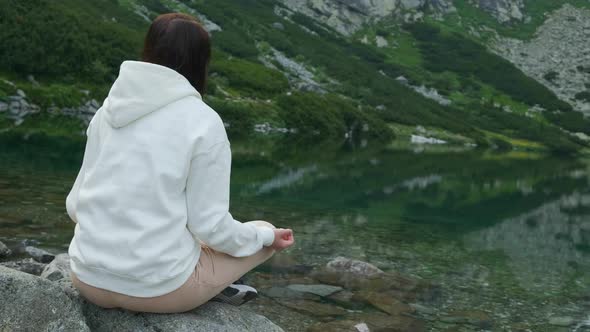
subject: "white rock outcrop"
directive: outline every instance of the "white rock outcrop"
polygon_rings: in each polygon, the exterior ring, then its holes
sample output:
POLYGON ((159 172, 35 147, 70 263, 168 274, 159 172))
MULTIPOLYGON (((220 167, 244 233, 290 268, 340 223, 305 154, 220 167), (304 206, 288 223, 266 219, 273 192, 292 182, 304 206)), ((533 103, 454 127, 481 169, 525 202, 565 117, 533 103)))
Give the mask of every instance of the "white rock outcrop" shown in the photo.
POLYGON ((552 13, 543 25, 538 29, 534 38, 529 41, 499 37, 492 45, 492 50, 512 62, 526 74, 532 77, 552 90, 559 98, 568 102, 577 110, 590 115, 590 102, 576 99, 575 95, 588 89, 585 84, 590 83, 590 64, 590 10, 578 8, 565 4, 562 8, 552 13))

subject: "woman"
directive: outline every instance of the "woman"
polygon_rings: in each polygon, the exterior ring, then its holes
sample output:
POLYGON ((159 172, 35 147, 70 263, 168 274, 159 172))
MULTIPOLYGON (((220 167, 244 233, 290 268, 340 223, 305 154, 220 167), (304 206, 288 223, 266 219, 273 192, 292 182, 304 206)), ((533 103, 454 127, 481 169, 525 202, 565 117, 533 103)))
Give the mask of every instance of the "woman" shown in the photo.
POLYGON ((183 14, 164 14, 155 19, 147 34, 141 61, 125 61, 103 105, 97 112, 87 128, 88 139, 81 169, 66 200, 67 213, 77 226, 69 250, 73 284, 88 301, 106 308, 122 308, 134 311, 164 313, 189 311, 213 298, 235 304, 243 303, 256 295, 254 288, 232 284, 248 271, 271 257, 275 251, 290 247, 294 241, 291 229, 278 229, 264 221, 240 223, 228 212, 231 153, 224 125, 218 114, 202 101, 211 51, 209 35, 194 18, 183 14))

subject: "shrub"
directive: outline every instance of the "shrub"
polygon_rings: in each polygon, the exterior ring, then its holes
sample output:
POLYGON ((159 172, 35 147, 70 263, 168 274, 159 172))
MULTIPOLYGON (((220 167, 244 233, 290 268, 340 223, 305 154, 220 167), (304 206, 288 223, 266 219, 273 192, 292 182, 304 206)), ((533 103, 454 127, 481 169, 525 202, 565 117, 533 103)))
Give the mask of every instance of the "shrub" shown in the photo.
POLYGON ((207 102, 221 117, 224 123, 229 124, 227 128, 228 135, 237 136, 247 135, 252 132, 254 125, 254 118, 252 115, 251 109, 244 104, 228 101, 211 98, 208 98, 207 102))
MULTIPOLYGON (((38 77, 60 77, 63 81, 68 80, 72 83, 76 80, 102 82, 112 79, 117 73, 118 67, 123 60, 137 57, 143 34, 129 26, 119 24, 103 19, 104 15, 124 16, 133 14, 113 3, 102 1, 85 2, 69 1, 31 0, 29 1, 0 1, 0 39, 4 45, 0 49, 0 68, 23 75, 32 74, 38 77)), ((129 18, 130 22, 136 22, 134 18, 129 18)))
POLYGON ((214 60, 212 64, 211 71, 226 77, 230 85, 235 88, 247 93, 258 97, 265 98, 284 92, 289 88, 289 83, 286 77, 280 72, 276 70, 268 68, 260 64, 244 60, 235 58, 231 59, 224 59, 214 60))
POLYGON ((345 100, 335 95, 320 96, 310 93, 296 93, 290 96, 281 96, 278 100, 281 116, 284 120, 287 127, 298 129, 299 136, 303 136, 313 139, 320 137, 328 139, 344 140, 346 133, 352 134, 352 139, 359 139, 363 138, 382 141, 390 141, 394 135, 384 122, 369 111, 358 110, 356 104, 349 100, 345 100))
POLYGON ((559 73, 558 73, 554 71, 551 71, 542 76, 544 79, 550 82, 552 82, 559 77, 559 73))
POLYGON ((580 92, 575 95, 575 98, 578 100, 589 102, 590 102, 590 91, 582 91, 584 92, 580 92))
POLYGON ((32 102, 40 106, 44 109, 51 106, 64 107, 76 107, 81 105, 86 97, 77 86, 58 84, 49 84, 51 85, 32 86, 24 90, 32 102))
POLYGON ((590 135, 590 120, 586 118, 582 113, 578 112, 557 113, 555 112, 546 112, 544 115, 549 121, 569 131, 574 132, 581 132, 590 135))

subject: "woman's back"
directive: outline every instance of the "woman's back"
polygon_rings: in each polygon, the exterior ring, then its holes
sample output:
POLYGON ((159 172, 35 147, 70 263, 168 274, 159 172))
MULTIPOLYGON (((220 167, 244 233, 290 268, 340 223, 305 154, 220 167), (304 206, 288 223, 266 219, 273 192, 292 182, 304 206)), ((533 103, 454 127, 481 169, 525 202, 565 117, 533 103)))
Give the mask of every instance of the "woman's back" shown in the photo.
POLYGON ((232 304, 241 304, 255 297, 257 291, 253 287, 231 284, 242 275, 272 256, 275 252, 293 245, 292 230, 278 229, 266 221, 238 222, 229 212, 231 151, 223 123, 218 115, 202 101, 201 95, 205 90, 210 51, 209 35, 194 18, 184 14, 172 13, 158 16, 151 26, 146 37, 141 62, 125 61, 107 99, 92 120, 87 131, 88 140, 81 169, 66 200, 67 213, 77 223, 69 251, 73 284, 86 299, 102 307, 162 313, 190 310, 213 298, 232 304))
POLYGON ((180 74, 163 66, 142 62, 127 61, 122 64, 120 74, 102 108, 97 112, 88 129, 88 140, 84 163, 84 178, 78 190, 75 218, 78 222, 75 238, 70 249, 74 271, 85 277, 85 270, 91 269, 95 285, 113 289, 109 281, 113 277, 128 294, 130 287, 137 288, 136 294, 146 295, 143 282, 148 283, 154 292, 171 291, 187 278, 181 274, 190 270, 189 266, 195 264, 199 254, 198 246, 187 227, 186 185, 192 158, 217 144, 228 142, 220 117, 202 101, 200 95, 180 74))

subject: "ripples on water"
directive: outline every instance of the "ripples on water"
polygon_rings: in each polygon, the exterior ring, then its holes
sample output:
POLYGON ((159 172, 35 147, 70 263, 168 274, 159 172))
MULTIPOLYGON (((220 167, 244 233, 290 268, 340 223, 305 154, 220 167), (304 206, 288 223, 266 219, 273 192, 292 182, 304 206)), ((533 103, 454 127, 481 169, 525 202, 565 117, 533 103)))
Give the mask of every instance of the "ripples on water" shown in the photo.
MULTIPOLYGON (((523 154, 503 155, 486 152, 454 152, 420 153, 366 149, 342 151, 320 147, 303 150, 266 144, 233 142, 234 164, 232 174, 232 211, 238 219, 266 219, 281 227, 293 227, 297 240, 296 247, 278 256, 251 275, 251 282, 261 287, 281 286, 304 281, 305 275, 291 273, 284 267, 299 266, 304 271, 322 266, 335 257, 342 256, 368 261, 385 271, 397 271, 407 276, 436 284, 441 290, 434 298, 416 301, 426 309, 413 314, 431 330, 471 331, 475 330, 554 331, 584 330, 590 308, 590 173, 587 161, 549 158, 523 154), (458 312, 464 317, 486 315, 486 326, 445 318, 458 312), (569 328, 549 324, 550 318, 573 321, 569 328)), ((0 240, 12 245, 24 239, 37 239, 41 247, 64 252, 74 231, 65 211, 65 197, 74 181, 81 161, 83 144, 63 142, 26 142, 7 140, 0 143, 0 240)), ((304 330, 309 324, 331 320, 281 307, 264 296, 249 307, 265 314, 289 330, 304 330)))

